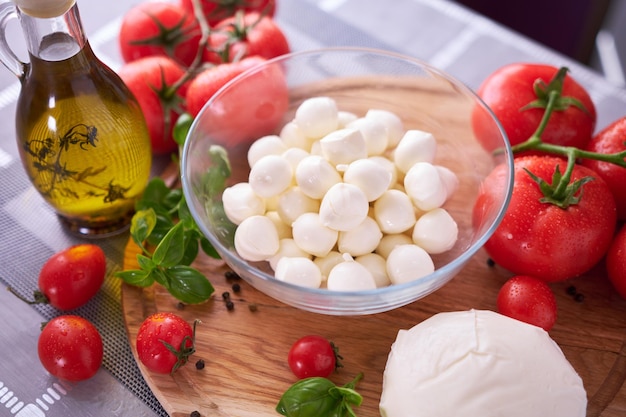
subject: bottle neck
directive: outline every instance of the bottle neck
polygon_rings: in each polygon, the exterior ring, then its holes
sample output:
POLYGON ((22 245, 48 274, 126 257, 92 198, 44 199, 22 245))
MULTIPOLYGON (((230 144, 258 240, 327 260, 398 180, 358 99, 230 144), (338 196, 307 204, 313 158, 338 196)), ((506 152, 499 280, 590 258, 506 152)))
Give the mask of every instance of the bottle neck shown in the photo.
POLYGON ((40 59, 47 61, 60 61, 70 58, 80 52, 87 42, 80 18, 78 8, 76 3, 60 16, 43 18, 39 17, 34 17, 18 9, 18 14, 30 54, 40 59))

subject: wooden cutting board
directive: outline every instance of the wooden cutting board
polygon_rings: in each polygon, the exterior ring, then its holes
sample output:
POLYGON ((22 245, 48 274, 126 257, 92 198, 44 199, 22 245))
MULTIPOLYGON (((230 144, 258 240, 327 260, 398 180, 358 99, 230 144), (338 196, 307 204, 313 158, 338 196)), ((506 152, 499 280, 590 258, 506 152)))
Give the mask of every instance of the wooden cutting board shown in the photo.
MULTIPOLYGON (((507 271, 487 265, 487 256, 481 251, 471 260, 463 271, 442 289, 412 304, 390 312, 367 316, 351 317, 324 316, 295 309, 267 297, 242 281, 240 293, 234 294, 224 275, 225 267, 219 262, 201 256, 194 265, 206 273, 216 290, 211 299, 203 305, 179 307, 179 303, 158 285, 144 289, 122 285, 122 306, 130 344, 136 357, 135 340, 138 329, 144 318, 156 311, 176 312, 190 322, 199 318, 202 322, 197 329, 197 351, 190 363, 181 368, 174 376, 151 373, 139 364, 146 381, 167 412, 173 417, 186 417, 196 410, 203 416, 258 417, 278 415, 274 409, 282 393, 296 380, 287 366, 287 353, 292 343, 300 337, 309 334, 320 334, 335 342, 344 358, 344 367, 330 378, 337 384, 345 384, 361 371, 365 376, 356 389, 364 396, 363 404, 355 410, 360 417, 379 416, 378 407, 381 392, 383 372, 389 351, 399 329, 407 329, 439 312, 472 309, 495 309, 496 292, 510 275, 507 271), (222 297, 223 291, 230 291, 236 308, 228 312, 222 297), (194 363, 202 358, 207 366, 198 371, 194 363)), ((616 294, 599 266, 587 276, 552 285, 557 298, 559 315, 557 323, 550 333, 582 378, 589 397, 588 417, 626 417, 626 302, 616 294), (566 291, 572 284, 585 299, 577 301, 566 291)), ((131 241, 126 248, 124 269, 136 268, 137 247, 131 241)))

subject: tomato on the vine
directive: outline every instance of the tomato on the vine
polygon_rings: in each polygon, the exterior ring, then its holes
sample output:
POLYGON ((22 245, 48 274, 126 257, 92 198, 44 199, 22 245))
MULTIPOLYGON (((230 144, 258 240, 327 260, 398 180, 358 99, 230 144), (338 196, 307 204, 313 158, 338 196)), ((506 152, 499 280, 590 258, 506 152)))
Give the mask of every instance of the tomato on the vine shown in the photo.
POLYGON ((289 104, 289 95, 285 75, 279 65, 273 64, 255 68, 267 61, 260 57, 251 57, 235 63, 223 64, 210 68, 201 73, 190 83, 187 95, 187 111, 195 117, 209 99, 214 98, 218 105, 204 107, 203 116, 198 119, 202 124, 200 128, 211 132, 212 138, 215 142, 237 144, 243 142, 250 142, 273 132, 282 123, 289 104), (222 90, 223 94, 215 95, 216 91, 229 81, 246 70, 253 71, 246 77, 222 90))
MULTIPOLYGON (((608 185, 612 192, 616 203, 618 219, 622 220, 626 220, 626 168, 617 165, 613 163, 589 159, 583 159, 582 164, 594 170, 608 185)), ((626 116, 615 121, 594 136, 589 144, 587 145, 586 150, 604 154, 611 154, 626 151, 626 116)))
MULTIPOLYGON (((560 69, 549 65, 522 63, 515 63, 501 67, 487 77, 476 92, 493 112, 506 132, 512 146, 528 140, 538 127, 543 116, 548 97, 538 97, 538 92, 550 82, 560 69), (539 85, 534 84, 540 79, 539 85)), ((542 142, 582 148, 590 141, 595 128, 597 116, 595 106, 587 91, 567 73, 562 83, 562 90, 559 105, 553 113, 541 136, 542 142)), ((487 149, 493 149, 491 141, 491 124, 488 113, 478 106, 472 116, 473 127, 478 139, 484 142, 487 149)))
POLYGON ((74 382, 89 379, 96 374, 101 365, 103 357, 103 346, 102 339, 96 327, 89 321, 81 317, 73 315, 57 316, 44 325, 38 340, 38 356, 45 369, 51 374, 61 379, 74 382))
MULTIPOLYGON (((595 172, 581 165, 575 165, 570 183, 588 177, 592 179, 572 194, 573 201, 565 208, 542 200, 546 197, 541 188, 529 171, 549 184, 558 168, 561 175, 566 169, 566 161, 558 157, 544 156, 525 156, 516 158, 514 166, 514 185, 509 205, 499 226, 484 247, 494 262, 518 275, 530 275, 549 282, 559 281, 579 275, 589 270, 602 259, 611 242, 616 222, 615 202, 607 185, 595 172)), ((493 210, 503 192, 506 166, 502 164, 493 170, 483 183, 475 204, 473 215, 475 224, 479 224, 484 213, 493 210)))
POLYGON ((136 348, 139 359, 143 365, 150 370, 157 373, 172 373, 187 362, 189 357, 195 352, 194 339, 195 339, 194 330, 191 325, 178 315, 167 312, 160 312, 151 315, 144 320, 139 329, 136 340, 136 348))
POLYGON ((337 360, 342 358, 340 357, 336 346, 324 337, 317 335, 307 335, 297 340, 290 349, 288 355, 288 364, 295 376, 301 379, 312 377, 322 377, 326 378, 334 372, 336 368, 341 367, 341 363, 337 360))
POLYGON ((214 28, 209 38, 208 45, 204 55, 204 60, 216 64, 235 61, 245 57, 258 56, 268 59, 289 53, 290 49, 287 39, 282 30, 272 18, 254 12, 243 14, 237 14, 218 23, 214 28))
POLYGON ((497 297, 497 311, 502 314, 507 316, 542 328, 547 331, 551 330, 555 323, 557 318, 557 306, 556 299, 552 290, 543 280, 528 276, 519 275, 511 278, 501 287, 497 297))
POLYGON ((126 63, 148 56, 167 56, 186 66, 190 66, 198 53, 199 42, 201 37, 200 28, 192 13, 190 13, 181 6, 173 3, 163 2, 152 2, 148 3, 141 3, 131 8, 123 17, 118 38, 122 57, 126 63))
POLYGON ((78 244, 56 253, 47 260, 40 271, 38 283, 39 291, 35 293, 35 300, 42 296, 47 303, 61 310, 71 310, 86 304, 100 289, 104 281, 106 273, 106 257, 103 251, 97 244, 78 244))
POLYGON ((151 140, 152 152, 157 155, 170 153, 178 149, 178 145, 172 137, 172 132, 177 119, 183 111, 182 107, 184 102, 188 84, 186 83, 176 89, 172 87, 186 74, 185 69, 171 58, 163 56, 149 56, 127 63, 119 69, 118 74, 135 96, 145 117, 151 140))
MULTIPOLYGON (((213 26, 224 19, 234 15, 239 10, 246 12, 257 12, 270 17, 274 16, 276 8, 276 0, 200 0, 201 7, 209 25, 213 26)), ((189 12, 194 14, 193 0, 181 0, 180 5, 189 12)))
POLYGON ((607 253, 606 260, 606 266, 609 279, 618 293, 622 298, 626 299, 626 226, 622 225, 620 229, 617 233, 607 253))

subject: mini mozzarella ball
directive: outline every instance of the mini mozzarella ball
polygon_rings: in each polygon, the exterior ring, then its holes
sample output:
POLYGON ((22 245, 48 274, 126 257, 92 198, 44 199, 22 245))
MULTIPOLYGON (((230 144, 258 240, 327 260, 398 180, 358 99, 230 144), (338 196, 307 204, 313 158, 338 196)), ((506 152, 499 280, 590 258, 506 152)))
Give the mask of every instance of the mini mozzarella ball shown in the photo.
POLYGON ((379 288, 387 286, 391 284, 386 268, 386 259, 378 254, 374 253, 370 253, 368 254, 362 255, 355 258, 355 261, 359 263, 365 267, 372 275, 376 284, 376 287, 379 288))
POLYGON ((250 261, 263 261, 268 259, 275 255, 279 248, 279 240, 278 233, 274 224, 270 219, 262 215, 258 215, 249 217, 242 221, 235 230, 234 245, 237 252, 243 259, 250 261))
POLYGON ((293 172, 290 163, 285 159, 278 155, 267 155, 258 160, 251 168, 249 176, 249 182, 252 188, 257 195, 267 198, 278 195, 287 189, 292 182, 293 176, 293 172))
POLYGON ((388 148, 394 148, 398 143, 404 134, 405 132, 404 125, 400 117, 394 113, 390 111, 379 109, 369 109, 366 114, 365 117, 369 119, 374 119, 381 122, 385 125, 387 130, 388 148))
POLYGON ((390 186, 392 186, 398 182, 398 172, 397 168, 393 162, 386 157, 382 156, 372 156, 367 159, 376 163, 382 167, 391 175, 390 182, 390 186))
POLYGON ((308 212, 318 212, 320 205, 320 200, 311 198, 304 194, 300 188, 301 187, 291 187, 281 194, 278 200, 277 212, 281 219, 287 224, 291 224, 301 215, 308 212))
POLYGON ((416 220, 415 210, 409 196, 401 191, 393 189, 384 192, 381 197, 374 202, 374 216, 383 233, 401 233, 410 229, 415 224, 416 220))
POLYGON ((456 242, 458 237, 458 227, 456 222, 446 210, 441 208, 436 208, 424 214, 417 220, 412 233, 412 238, 413 242, 431 254, 438 254, 450 250, 456 242))
POLYGON ((437 145, 435 138, 431 133, 418 130, 409 130, 404 134, 394 151, 394 161, 399 170, 406 174, 414 164, 418 162, 427 162, 432 163, 434 162, 437 145))
POLYGON ((370 217, 366 217, 362 223, 352 230, 339 232, 337 247, 340 252, 349 254, 354 257, 373 252, 378 246, 383 235, 376 221, 370 217))
POLYGON ((321 156, 317 155, 311 155, 302 159, 298 165, 295 172, 295 179, 296 183, 300 188, 304 194, 312 198, 321 199, 333 185, 341 182, 342 178, 335 168, 325 159, 321 156))
POLYGON ((446 190, 447 199, 451 197, 455 193, 459 186, 459 179, 453 171, 446 167, 439 165, 435 165, 440 178, 446 190))
POLYGON ((380 155, 384 153, 388 146, 387 129, 384 123, 374 118, 359 118, 347 125, 346 127, 359 130, 365 139, 367 152, 369 156, 380 155))
POLYGON ((320 138, 338 128, 338 109, 335 101, 328 97, 314 97, 303 101, 296 110, 294 120, 305 137, 312 138, 320 138))
POLYGON ((319 214, 315 213, 303 213, 292 225, 292 235, 294 240, 299 247, 308 253, 320 257, 326 256, 335 247, 338 237, 338 231, 329 228, 323 224, 319 214))
POLYGON ((288 148, 281 138, 276 135, 269 135, 260 138, 253 142, 248 151, 247 158, 249 166, 252 167, 258 160, 267 155, 279 155, 286 151, 288 148))
POLYGON ((285 124, 281 130, 279 135, 284 144, 289 148, 298 148, 307 151, 309 150, 311 145, 312 141, 311 139, 306 137, 297 124, 293 121, 292 121, 285 124))
POLYGON ((345 183, 337 183, 330 188, 321 201, 319 212, 320 219, 325 226, 338 231, 348 231, 354 229, 362 223, 368 215, 369 207, 368 201, 364 192, 358 187, 354 185, 345 183))
POLYGON ((243 182, 226 188, 223 192, 222 197, 224 211, 229 220, 233 223, 237 225, 247 218, 254 215, 264 215, 266 210, 265 200, 257 195, 252 189, 249 183, 243 182))
POLYGON ((340 263, 344 261, 343 255, 337 251, 330 251, 326 256, 320 257, 316 257, 313 262, 318 266, 322 274, 322 280, 326 281, 329 274, 333 267, 340 263))
POLYGON ((384 167, 380 164, 370 159, 360 159, 348 165, 343 176, 343 182, 355 185, 361 189, 365 194, 369 202, 376 200, 389 188, 392 178, 392 174, 384 167))
POLYGON ((322 282, 321 275, 319 268, 315 265, 311 259, 304 257, 283 257, 277 263, 274 275, 276 279, 296 285, 309 288, 319 288, 322 282))
POLYGON ((292 238, 285 238, 279 240, 279 248, 276 254, 268 259, 269 263, 273 270, 276 270, 276 267, 280 259, 286 257, 292 258, 295 257, 301 257, 305 258, 312 259, 312 256, 308 253, 302 250, 295 242, 292 238))
POLYGON ((344 261, 332 268, 327 279, 327 289, 333 291, 356 291, 371 290, 376 288, 376 283, 372 275, 365 266, 344 255, 344 261))
POLYGON ((387 259, 389 255, 394 248, 399 245, 410 244, 414 243, 412 239, 409 235, 402 233, 396 234, 387 234, 383 236, 375 252, 384 258, 387 259))
POLYGON ((291 147, 284 151, 281 155, 283 158, 289 162, 292 168, 294 173, 299 163, 306 157, 310 155, 306 150, 299 148, 295 147, 291 147))
POLYGON ((350 123, 357 119, 358 117, 357 115, 351 112, 345 111, 341 111, 341 109, 338 113, 338 128, 343 128, 347 126, 350 123))
POLYGON ((398 245, 392 250, 387 259, 387 271, 390 279, 393 284, 402 284, 416 280, 434 272, 434 264, 429 254, 422 248, 412 243, 407 245, 398 245))
POLYGON ((417 208, 423 211, 429 211, 442 205, 447 200, 447 190, 439 175, 438 171, 435 166, 427 162, 418 162, 408 171, 404 179, 404 184, 405 190, 417 208))
POLYGON ((320 141, 318 140, 316 140, 311 143, 310 152, 309 150, 310 155, 322 156, 323 158, 323 153, 321 148, 320 141))
POLYGON ((278 233, 279 239, 290 238, 292 237, 292 232, 291 223, 288 224, 284 222, 276 211, 266 211, 265 216, 271 220, 274 224, 278 233))
POLYGON ((319 142, 322 150, 322 154, 330 163, 335 165, 342 164, 348 164, 358 159, 367 157, 367 150, 365 138, 359 130, 355 129, 344 128, 332 132, 323 137, 319 142))

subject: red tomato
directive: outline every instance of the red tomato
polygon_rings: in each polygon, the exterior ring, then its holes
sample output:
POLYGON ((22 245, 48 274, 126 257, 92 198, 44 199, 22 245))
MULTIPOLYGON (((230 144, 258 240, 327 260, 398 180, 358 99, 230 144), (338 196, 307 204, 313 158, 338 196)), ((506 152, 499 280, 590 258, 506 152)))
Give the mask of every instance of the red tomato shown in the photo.
MULTIPOLYGON (((594 170, 608 185, 611 190, 615 200, 617 208, 617 215, 619 220, 626 220, 626 168, 617 165, 612 163, 588 159, 584 159, 582 164, 594 170)), ((585 150, 605 154, 616 153, 626 151, 626 116, 614 122, 594 136, 585 150)))
POLYGON ((622 298, 626 299, 626 226, 622 226, 615 237, 608 251, 606 259, 606 264, 608 276, 611 282, 622 298))
MULTIPOLYGON (((275 14, 276 4, 276 0, 201 0, 201 6, 209 24, 213 26, 222 20, 234 15, 239 10, 246 12, 258 12, 264 15, 271 17, 275 14)), ((181 6, 192 14, 194 11, 193 4, 193 0, 181 0, 181 6)))
POLYGON ((44 326, 38 340, 38 356, 45 369, 51 374, 61 379, 74 382, 88 379, 96 374, 101 365, 103 357, 103 346, 102 339, 96 327, 87 320, 81 317, 72 315, 65 315, 54 318, 44 326))
MULTIPOLYGON (((232 85, 217 98, 219 105, 205 107, 201 119, 201 129, 211 133, 212 139, 219 143, 237 143, 255 140, 262 136, 272 133, 281 123, 289 104, 288 90, 284 73, 276 63, 258 68, 249 76, 232 85)), ((244 71, 267 62, 259 57, 250 57, 236 63, 222 64, 206 70, 200 74, 190 83, 187 95, 187 111, 195 117, 206 102, 227 82, 244 71)))
POLYGON ((191 65, 198 52, 198 47, 201 35, 199 27, 193 15, 179 5, 166 2, 152 2, 148 3, 141 3, 133 7, 124 15, 118 37, 121 54, 126 63, 148 56, 168 56, 187 66, 191 65))
MULTIPOLYGON (((566 170, 566 162, 559 158, 547 156, 524 156, 515 160, 514 185, 510 203, 500 224, 484 247, 494 262, 518 275, 529 275, 551 282, 564 280, 584 273, 601 260, 610 245, 616 222, 615 202, 607 185, 594 171, 576 164, 571 181, 590 176, 594 179, 582 185, 579 202, 564 209, 550 203, 544 203, 539 200, 544 197, 538 185, 525 170, 529 171, 550 183, 557 165, 562 173, 566 170)), ((503 191, 506 166, 500 165, 494 169, 484 181, 474 207, 474 224, 480 224, 482 215, 493 209, 503 191)))
POLYGON ((497 297, 497 309, 499 313, 518 320, 540 327, 547 331, 551 330, 557 319, 557 308, 556 299, 550 287, 543 280, 528 276, 515 276, 507 281, 501 288, 497 297))
POLYGON ((195 352, 194 341, 194 331, 191 325, 179 316, 172 313, 160 312, 147 317, 139 328, 136 341, 136 345, 138 356, 142 364, 152 371, 158 373, 172 373, 187 362, 189 357, 195 352))
POLYGON ((106 272, 106 258, 104 252, 99 246, 92 244, 78 244, 70 247, 55 254, 48 259, 40 271, 38 283, 40 293, 35 294, 35 299, 43 295, 49 304, 61 310, 72 310, 85 304, 99 291, 104 281, 106 272))
POLYGON ((291 52, 286 36, 272 18, 254 12, 241 15, 236 15, 222 21, 213 29, 213 33, 209 38, 208 47, 204 55, 204 61, 215 63, 230 62, 241 59, 242 57, 259 56, 269 59, 291 52))
MULTIPOLYGON (((557 72, 558 68, 548 65, 515 63, 505 66, 497 70, 488 77, 476 92, 490 108, 501 123, 508 136, 509 141, 513 145, 526 141, 537 129, 544 113, 544 108, 522 109, 538 98, 534 88, 535 81, 539 79, 548 84, 557 72)), ((569 97, 579 100, 587 112, 571 105, 565 109, 554 111, 541 137, 543 142, 582 148, 590 141, 596 124, 596 109, 587 91, 570 76, 565 75, 561 97, 569 97)), ((473 128, 478 138, 485 143, 487 149, 493 149, 490 137, 491 131, 491 121, 484 119, 489 115, 478 107, 472 116, 473 128)))
POLYGON ((300 379, 311 377, 328 377, 339 365, 337 359, 339 358, 336 347, 324 337, 316 335, 308 335, 297 340, 290 349, 288 355, 288 364, 293 373, 300 379))
POLYGON ((178 146, 172 136, 172 131, 176 122, 182 111, 179 104, 185 99, 187 84, 182 85, 177 91, 172 92, 171 88, 185 73, 185 69, 170 58, 161 56, 154 56, 139 59, 124 65, 119 69, 118 74, 138 100, 146 121, 150 135, 153 153, 157 155, 167 154, 177 150, 178 146))

